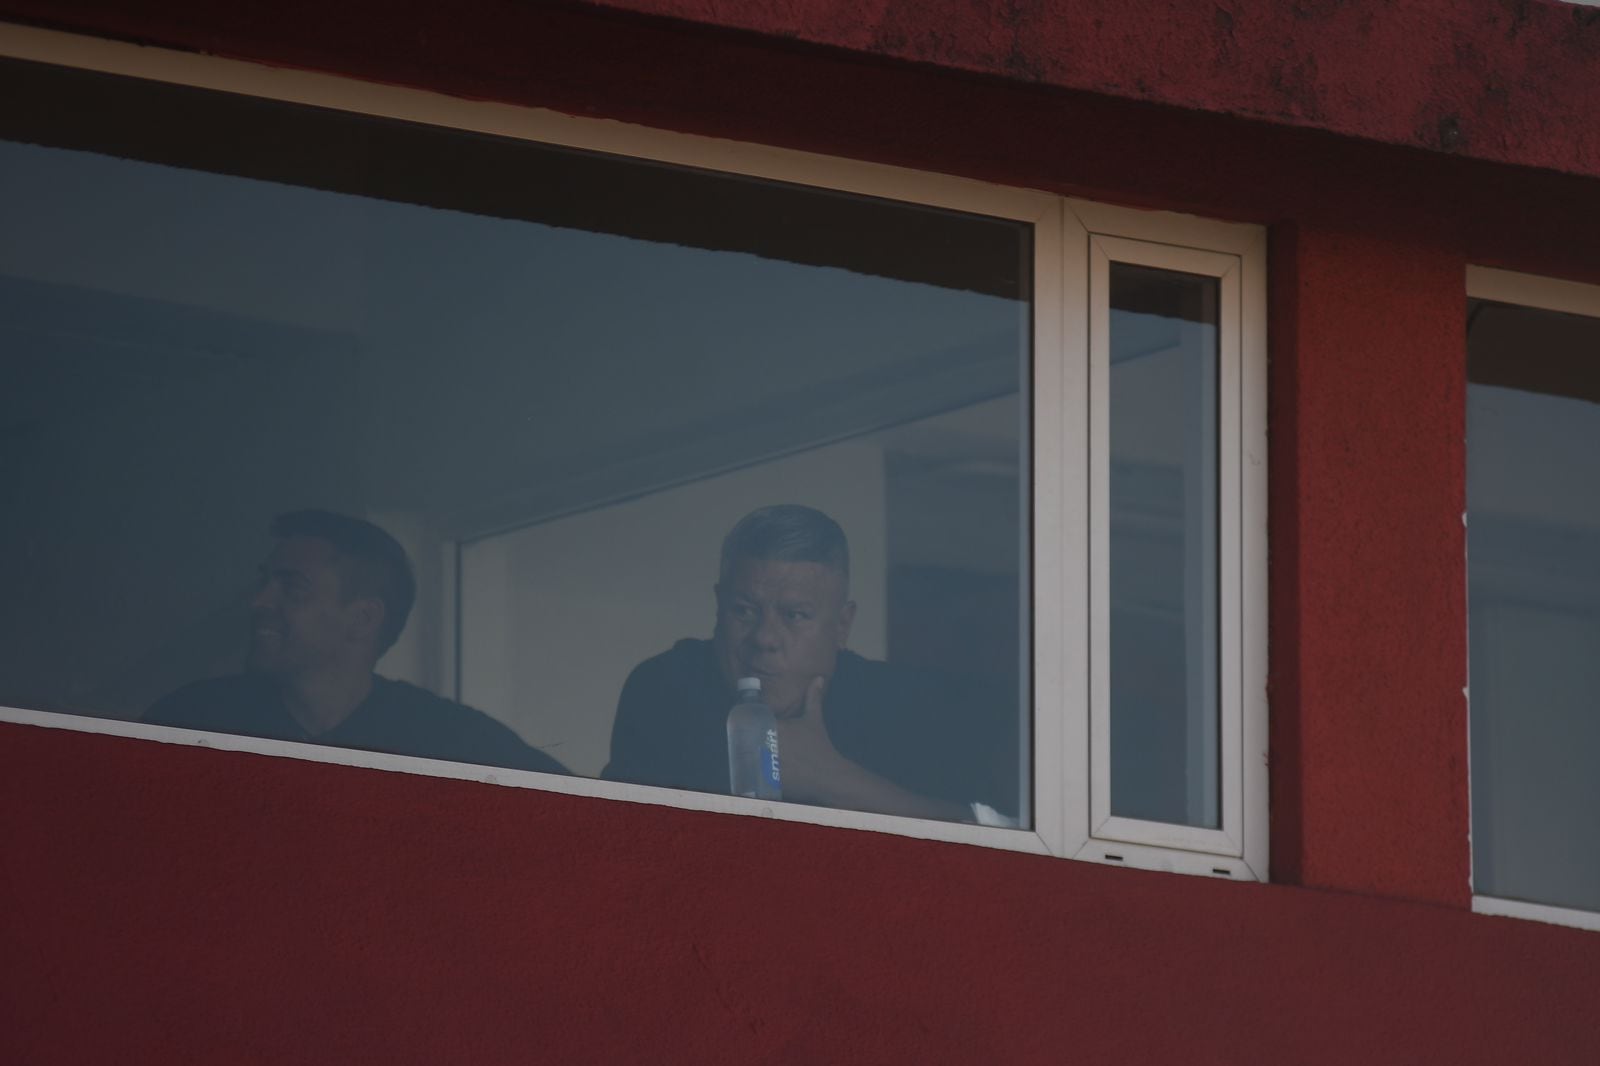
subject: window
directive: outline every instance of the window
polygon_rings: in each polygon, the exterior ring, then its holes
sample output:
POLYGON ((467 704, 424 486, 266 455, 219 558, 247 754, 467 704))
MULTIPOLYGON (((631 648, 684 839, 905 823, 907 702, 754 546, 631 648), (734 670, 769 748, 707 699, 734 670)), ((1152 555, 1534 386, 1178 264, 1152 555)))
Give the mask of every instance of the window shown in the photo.
POLYGON ((1107 861, 1148 863, 1215 875, 1264 877, 1266 852, 1264 655, 1265 457, 1264 257, 1261 231, 1188 219, 1138 215, 1073 204, 1086 232, 1068 243, 1081 246, 1088 290, 1089 564, 1088 835, 1078 854, 1107 861))
POLYGON ((1264 259, 1260 229, 1061 199, 1044 193, 486 105, 105 44, 62 68, 58 36, 21 32, 0 75, 10 96, 72 103, 6 119, 0 138, 7 523, 0 702, 7 720, 891 831, 1210 875, 1264 877, 1264 259), (724 727, 735 679, 754 675, 777 716, 785 803, 729 795, 724 727), (356 660, 350 686, 325 681, 356 660))
POLYGON ((1469 271, 1467 430, 1470 718, 1473 872, 1476 909, 1600 927, 1600 854, 1582 844, 1593 837, 1593 813, 1600 808, 1600 778, 1592 770, 1600 752, 1600 657, 1600 485, 1594 465, 1600 450, 1600 288, 1474 268, 1469 271))

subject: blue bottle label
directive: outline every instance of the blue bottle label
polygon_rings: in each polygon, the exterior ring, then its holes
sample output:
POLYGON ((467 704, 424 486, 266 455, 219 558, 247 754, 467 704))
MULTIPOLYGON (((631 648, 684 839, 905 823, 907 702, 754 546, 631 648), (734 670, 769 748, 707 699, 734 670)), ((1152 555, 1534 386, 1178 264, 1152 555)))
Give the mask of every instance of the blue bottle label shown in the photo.
POLYGON ((781 777, 778 750, 778 738, 775 729, 768 729, 761 750, 761 772, 765 781, 775 790, 780 788, 781 777))

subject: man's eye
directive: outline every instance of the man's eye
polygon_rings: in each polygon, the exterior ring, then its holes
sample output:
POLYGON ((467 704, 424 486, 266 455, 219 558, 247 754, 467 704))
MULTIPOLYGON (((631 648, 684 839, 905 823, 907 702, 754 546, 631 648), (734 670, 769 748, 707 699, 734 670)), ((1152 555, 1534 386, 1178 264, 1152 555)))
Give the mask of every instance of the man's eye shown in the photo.
POLYGON ((735 605, 732 610, 732 614, 735 619, 739 621, 745 622, 753 620, 756 616, 757 612, 753 607, 746 605, 735 605))

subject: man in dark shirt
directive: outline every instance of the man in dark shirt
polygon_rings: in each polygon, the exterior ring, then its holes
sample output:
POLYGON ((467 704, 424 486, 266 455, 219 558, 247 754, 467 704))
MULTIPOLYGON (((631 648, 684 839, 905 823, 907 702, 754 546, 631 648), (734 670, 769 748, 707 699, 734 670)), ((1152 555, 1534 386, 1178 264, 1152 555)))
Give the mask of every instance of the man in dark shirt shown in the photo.
POLYGON ((726 793, 729 788, 725 723, 739 677, 757 677, 778 722, 783 799, 841 808, 954 821, 1006 821, 986 804, 995 801, 980 769, 985 761, 970 748, 973 705, 954 689, 844 650, 856 608, 848 596, 848 547, 842 530, 824 513, 794 504, 752 511, 724 539, 716 598, 718 609, 713 641, 687 640, 636 667, 623 687, 613 728, 610 762, 601 776, 640 783, 726 793))
POLYGON ((270 528, 278 543, 262 567, 260 585, 251 606, 251 637, 247 673, 192 684, 158 701, 141 719, 150 723, 554 773, 568 772, 557 761, 524 743, 514 732, 480 712, 407 684, 375 676, 374 666, 402 632, 415 596, 415 582, 404 549, 382 529, 364 520, 313 509, 280 515, 270 528))

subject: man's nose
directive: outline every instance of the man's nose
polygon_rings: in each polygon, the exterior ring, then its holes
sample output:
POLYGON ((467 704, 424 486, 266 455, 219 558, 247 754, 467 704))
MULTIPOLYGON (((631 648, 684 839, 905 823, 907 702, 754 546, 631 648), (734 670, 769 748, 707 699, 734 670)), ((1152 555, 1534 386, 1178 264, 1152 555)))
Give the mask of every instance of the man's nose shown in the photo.
POLYGON ((777 651, 781 644, 781 634, 775 612, 769 611, 764 611, 751 634, 752 643, 759 649, 763 651, 777 651))

